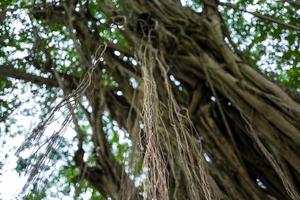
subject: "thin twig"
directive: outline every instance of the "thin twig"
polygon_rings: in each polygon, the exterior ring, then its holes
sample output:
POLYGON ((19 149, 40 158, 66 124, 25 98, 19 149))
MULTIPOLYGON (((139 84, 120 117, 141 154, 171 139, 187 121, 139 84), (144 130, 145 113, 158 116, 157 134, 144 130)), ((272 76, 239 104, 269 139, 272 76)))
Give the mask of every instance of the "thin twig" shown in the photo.
POLYGON ((242 11, 253 15, 254 16, 264 20, 270 21, 270 22, 278 24, 286 27, 290 29, 295 30, 298 32, 300 32, 300 27, 299 27, 295 25, 283 22, 279 19, 269 16, 263 15, 257 12, 253 12, 246 9, 240 8, 236 5, 231 3, 219 2, 220 5, 226 6, 232 8, 236 10, 238 10, 238 9, 242 11))

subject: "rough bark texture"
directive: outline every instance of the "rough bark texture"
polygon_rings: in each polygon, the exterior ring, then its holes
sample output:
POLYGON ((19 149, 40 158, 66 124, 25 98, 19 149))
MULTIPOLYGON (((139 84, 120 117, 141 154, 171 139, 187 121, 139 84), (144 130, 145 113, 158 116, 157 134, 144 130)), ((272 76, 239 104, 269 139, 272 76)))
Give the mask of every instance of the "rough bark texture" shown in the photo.
MULTIPOLYGON (((203 13, 199 14, 181 6, 180 2, 175 0, 152 1, 134 0, 118 1, 124 10, 118 11, 108 0, 102 8, 105 15, 111 17, 111 23, 124 25, 123 34, 129 44, 128 48, 114 44, 99 36, 98 29, 93 26, 95 19, 83 7, 78 11, 73 10, 77 2, 55 5, 47 5, 44 9, 37 7, 32 10, 35 18, 61 24, 71 29, 72 37, 81 44, 76 47, 82 59, 82 68, 85 70, 91 66, 91 60, 99 45, 105 43, 107 48, 103 55, 104 61, 97 63, 97 67, 91 77, 91 84, 85 94, 92 108, 91 112, 86 111, 93 133, 93 141, 98 168, 86 166, 83 160, 83 149, 79 147, 75 157, 75 162, 81 169, 84 177, 105 196, 114 199, 136 199, 143 198, 137 193, 142 189, 136 188, 125 172, 123 167, 114 159, 102 128, 101 116, 104 111, 109 111, 112 117, 129 133, 133 143, 133 153, 138 152, 132 166, 140 159, 144 160, 144 164, 148 169, 148 180, 145 186, 148 198, 161 199, 231 199, 235 200, 299 199, 300 183, 300 101, 287 93, 280 87, 258 72, 232 50, 224 40, 222 19, 217 10, 217 1, 205 1, 203 13), (124 92, 122 96, 116 95, 116 89, 102 88, 99 84, 101 69, 106 69, 118 84, 118 90, 124 92), (135 67, 112 53, 117 49, 122 55, 134 58, 139 62, 135 67), (180 81, 180 89, 169 80, 170 74, 180 81), (130 76, 140 84, 135 90, 129 83, 130 76), (145 126, 140 130, 140 122, 145 126), (210 158, 205 160, 204 155, 210 158), (92 26, 87 26, 90 21, 92 26)), ((30 81, 39 85, 43 83, 50 87, 59 87, 58 83, 51 79, 40 78, 20 72, 16 73, 15 69, 1 68, 2 75, 30 81)), ((65 85, 73 85, 78 82, 64 77, 65 85)))

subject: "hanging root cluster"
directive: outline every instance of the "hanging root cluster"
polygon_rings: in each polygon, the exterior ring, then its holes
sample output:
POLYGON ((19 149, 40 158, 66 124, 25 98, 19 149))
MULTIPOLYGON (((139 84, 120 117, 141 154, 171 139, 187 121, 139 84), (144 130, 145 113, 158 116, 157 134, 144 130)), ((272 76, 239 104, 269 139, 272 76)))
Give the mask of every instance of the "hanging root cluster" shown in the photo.
POLYGON ((186 110, 181 109, 174 98, 167 70, 168 66, 159 51, 154 49, 150 44, 141 45, 139 56, 143 62, 142 65, 143 89, 143 118, 145 137, 145 146, 144 165, 146 169, 148 177, 148 183, 146 183, 146 191, 150 199, 176 199, 181 196, 188 194, 190 199, 205 199, 210 200, 212 197, 208 181, 207 172, 205 171, 201 147, 201 143, 196 141, 197 133, 193 126, 186 110), (184 188, 189 191, 181 191, 184 188), (184 185, 188 185, 188 187, 181 187, 184 185))
POLYGON ((129 1, 135 13, 130 21, 135 33, 138 58, 141 64, 143 81, 141 85, 143 95, 143 131, 145 135, 142 145, 145 149, 144 162, 149 177, 146 190, 150 199, 230 199, 236 200, 245 199, 249 200, 274 199, 299 199, 300 169, 300 102, 287 94, 277 85, 251 67, 245 59, 236 54, 224 40, 221 27, 222 21, 216 16, 198 15, 170 0, 163 1, 143 1, 143 6, 136 1, 129 1), (188 93, 188 99, 181 100, 182 95, 174 95, 168 76, 172 75, 182 83, 188 93), (204 151, 209 157, 209 162, 204 162, 203 157, 204 151), (199 139, 198 133, 202 136, 201 145, 196 143, 199 139), (189 115, 183 108, 188 108, 189 115), (190 115, 195 127, 191 124, 190 115))
POLYGON ((65 86, 62 79, 57 71, 53 71, 54 74, 60 88, 63 92, 63 98, 51 109, 49 113, 37 126, 21 145, 16 152, 16 156, 19 156, 22 151, 26 149, 31 147, 33 150, 33 152, 29 159, 30 160, 29 164, 26 169, 26 175, 29 175, 25 185, 22 190, 22 194, 29 188, 31 184, 34 184, 42 178, 42 174, 49 163, 51 153, 57 149, 60 143, 61 135, 66 129, 72 120, 76 122, 75 110, 78 106, 80 99, 85 93, 87 89, 91 86, 92 79, 96 68, 98 63, 106 50, 107 46, 105 42, 104 44, 99 46, 94 55, 95 61, 89 63, 89 67, 86 72, 83 76, 76 89, 71 92, 65 86), (65 115, 62 123, 58 130, 57 130, 48 137, 47 138, 44 134, 49 125, 50 125, 60 118, 56 116, 62 113, 66 114, 65 115))

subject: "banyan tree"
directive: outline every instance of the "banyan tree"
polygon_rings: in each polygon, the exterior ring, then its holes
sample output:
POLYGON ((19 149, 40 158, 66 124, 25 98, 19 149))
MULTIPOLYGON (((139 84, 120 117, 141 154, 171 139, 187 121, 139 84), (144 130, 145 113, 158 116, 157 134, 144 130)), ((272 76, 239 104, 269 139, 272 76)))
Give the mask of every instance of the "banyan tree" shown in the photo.
POLYGON ((17 95, 12 99, 13 91, 29 91, 33 98, 40 98, 34 107, 39 111, 29 110, 27 115, 35 116, 40 122, 23 134, 25 139, 16 152, 18 160, 17 170, 21 173, 27 173, 27 181, 20 195, 28 199, 48 199, 54 195, 48 188, 55 187, 59 193, 81 199, 83 193, 90 191, 90 199, 130 199, 255 200, 300 200, 300 51, 300 4, 298 0, 263 1, 243 0, 238 1, 198 0, 191 1, 169 0, 81 0, 20 1, 1 1, 0 63, 1 109, 2 132, 12 138, 12 115, 21 109, 24 102, 17 95), (45 133, 51 124, 57 122, 57 114, 64 118, 50 135, 45 133), (32 153, 26 157, 21 153, 33 148, 32 153), (65 139, 72 132, 76 133, 72 139, 65 139), (54 167, 61 161, 60 167, 54 167))

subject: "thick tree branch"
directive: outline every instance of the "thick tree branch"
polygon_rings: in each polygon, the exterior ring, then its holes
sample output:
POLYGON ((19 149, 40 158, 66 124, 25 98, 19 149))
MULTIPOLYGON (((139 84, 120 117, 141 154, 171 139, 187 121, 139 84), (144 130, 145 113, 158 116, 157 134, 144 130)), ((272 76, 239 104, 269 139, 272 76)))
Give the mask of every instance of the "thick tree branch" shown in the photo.
POLYGON ((30 82, 40 86, 42 86, 44 85, 49 88, 54 87, 58 87, 58 84, 56 80, 54 79, 41 77, 36 75, 30 74, 19 69, 14 68, 13 66, 7 65, 2 65, 4 66, 0 66, 0 78, 12 78, 25 81, 26 82, 30 82))

